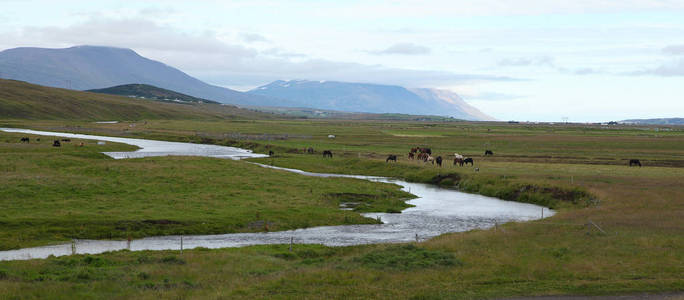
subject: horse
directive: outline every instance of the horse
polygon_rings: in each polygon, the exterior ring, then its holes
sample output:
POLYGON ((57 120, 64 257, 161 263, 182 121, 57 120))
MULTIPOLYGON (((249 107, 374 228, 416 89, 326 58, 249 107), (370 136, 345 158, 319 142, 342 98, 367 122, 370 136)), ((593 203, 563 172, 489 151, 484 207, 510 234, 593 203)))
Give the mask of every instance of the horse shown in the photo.
POLYGON ((425 153, 429 155, 433 154, 432 153, 431 149, 429 148, 421 148, 419 149, 421 153, 425 153))
POLYGON ((268 154, 269 156, 273 156, 274 154, 275 153, 271 150, 269 150, 268 154))
POLYGON ((415 147, 410 149, 410 153, 417 153, 419 149, 419 147, 415 147))
POLYGON ((329 157, 332 158, 333 156, 332 152, 329 150, 325 150, 324 149, 323 154, 324 159, 325 157, 329 157))
POLYGON ((310 147, 305 151, 309 154, 314 154, 314 148, 310 147))
POLYGON ((19 140, 23 143, 25 142, 28 143, 30 142, 30 139, 27 137, 23 137, 19 140))
POLYGON ((415 154, 413 152, 409 152, 408 155, 408 159, 412 160, 415 159, 415 154))
POLYGON ((435 161, 434 157, 433 157, 430 155, 428 155, 425 161, 425 162, 429 162, 433 164, 434 166, 435 161))
POLYGON ((61 144, 59 140, 54 140, 53 145, 53 147, 61 147, 61 144))
POLYGON ((439 156, 436 158, 436 162, 439 167, 442 167, 442 158, 443 157, 439 156))
POLYGON ((462 166, 464 165, 463 158, 461 157, 456 157, 453 162, 453 166, 454 165, 460 164, 458 165, 462 166))
POLYGON ((421 160, 425 162, 426 162, 428 158, 428 154, 426 153, 421 153, 423 152, 419 153, 417 157, 419 159, 417 160, 421 160))
POLYGON ((630 159, 629 164, 630 167, 634 165, 638 165, 640 167, 642 166, 639 160, 637 159, 630 159))
POLYGON ((465 158, 463 161, 463 163, 467 165, 469 163, 470 163, 472 167, 474 164, 474 162, 472 158, 465 158))
POLYGON ((395 155, 389 155, 386 160, 386 163, 390 161, 398 162, 397 161, 397 156, 395 155))
POLYGON ((484 155, 485 156, 492 156, 493 154, 494 153, 490 150, 485 150, 484 155))

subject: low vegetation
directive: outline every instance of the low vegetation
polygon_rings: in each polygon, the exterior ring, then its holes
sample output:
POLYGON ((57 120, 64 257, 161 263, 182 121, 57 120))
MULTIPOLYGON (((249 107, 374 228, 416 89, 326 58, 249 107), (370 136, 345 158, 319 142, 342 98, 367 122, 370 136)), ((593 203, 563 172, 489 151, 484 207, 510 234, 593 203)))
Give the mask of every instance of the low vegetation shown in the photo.
MULTIPOLYGON (((9 126, 244 146, 263 153, 275 150, 275 157, 256 160, 264 163, 312 171, 391 176, 520 201, 527 201, 554 207, 558 213, 551 218, 531 222, 500 224, 494 229, 447 234, 417 244, 326 247, 315 245, 278 245, 212 250, 120 252, 0 263, 0 288, 9 299, 69 295, 92 298, 366 298, 462 299, 564 294, 599 295, 684 291, 684 235, 684 185, 684 131, 677 127, 455 123, 237 120, 232 122, 152 120, 117 124, 53 121, 34 122, 7 120, 0 123, 9 126), (406 159, 404 152, 415 146, 431 147, 436 155, 447 157, 455 152, 475 158, 475 167, 445 166, 441 168, 406 159), (634 157, 641 160, 643 167, 629 167, 626 162, 634 157), (398 164, 384 162, 388 154, 400 155, 398 164), (321 150, 333 150, 333 159, 323 159, 321 150), (305 147, 316 148, 316 155, 302 153, 305 147), (482 157, 484 149, 494 150, 493 157, 482 157)), ((50 209, 50 195, 86 195, 103 209, 72 199, 61 203, 65 210, 80 211, 87 222, 100 218, 109 209, 112 220, 130 214, 145 219, 165 219, 183 222, 182 231, 192 228, 192 218, 215 220, 207 211, 234 216, 235 207, 225 208, 216 195, 239 192, 245 201, 243 225, 257 219, 275 220, 274 216, 255 218, 256 212, 274 208, 280 213, 294 202, 301 207, 279 221, 286 228, 344 221, 344 215, 364 223, 356 211, 338 211, 338 204, 353 199, 390 199, 387 206, 404 196, 393 186, 340 178, 317 181, 237 162, 196 158, 154 158, 114 161, 101 156, 98 152, 49 154, 54 149, 32 149, 14 137, 2 146, 3 196, 2 220, 17 221, 13 208, 19 203, 24 215, 63 218, 50 209), (33 197, 27 196, 20 201, 12 195, 28 195, 36 191, 49 197, 32 206, 33 197), (100 197, 91 185, 118 192, 100 197), (296 198, 300 192, 307 193, 314 186, 313 197, 296 198), (114 206, 116 198, 132 208, 114 206), (243 185, 220 190, 234 181, 243 185), (188 208, 188 212, 175 214, 175 208, 188 208), (126 178, 141 173, 135 182, 126 178), (210 209, 193 209, 197 203, 210 209)), ((26 241, 7 235, 0 238, 4 245, 27 245, 26 241)), ((40 226, 26 224, 14 233, 36 232, 40 226)), ((372 203, 380 211, 387 211, 385 204, 372 203)))

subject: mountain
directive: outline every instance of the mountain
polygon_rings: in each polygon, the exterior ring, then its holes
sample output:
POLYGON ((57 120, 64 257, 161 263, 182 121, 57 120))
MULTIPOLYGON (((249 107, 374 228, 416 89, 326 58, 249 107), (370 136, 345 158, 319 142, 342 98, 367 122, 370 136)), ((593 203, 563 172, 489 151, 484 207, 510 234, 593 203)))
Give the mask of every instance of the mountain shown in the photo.
POLYGON ((630 124, 635 124, 658 125, 684 125, 684 118, 657 118, 655 119, 632 119, 620 121, 617 123, 630 124))
POLYGON ((207 104, 181 104, 118 96, 85 92, 41 86, 19 81, 0 79, 0 119, 38 119, 42 120, 53 119, 88 120, 98 121, 119 120, 164 119, 196 119, 273 118, 272 114, 259 113, 229 105, 207 104))
POLYGON ((208 84, 188 75, 177 69, 157 61, 151 60, 141 56, 131 49, 95 46, 78 46, 69 48, 55 49, 23 47, 5 50, 0 53, 0 78, 19 80, 45 86, 82 90, 98 89, 133 83, 150 85, 175 91, 200 98, 238 105, 259 105, 270 106, 288 104, 278 100, 248 94, 233 90, 208 84))
POLYGON ((327 81, 314 81, 300 80, 284 81, 280 80, 248 91, 249 94, 278 98, 287 100, 290 104, 279 106, 294 107, 312 107, 320 109, 336 110, 354 112, 383 113, 398 113, 403 114, 447 116, 467 120, 494 120, 493 118, 484 114, 464 101, 456 94, 448 91, 433 89, 407 89, 401 86, 327 81))
POLYGON ((169 90, 145 84, 129 84, 125 85, 121 85, 108 88, 87 90, 89 92, 104 94, 116 95, 148 99, 162 101, 184 103, 211 103, 218 104, 218 102, 194 97, 169 90))

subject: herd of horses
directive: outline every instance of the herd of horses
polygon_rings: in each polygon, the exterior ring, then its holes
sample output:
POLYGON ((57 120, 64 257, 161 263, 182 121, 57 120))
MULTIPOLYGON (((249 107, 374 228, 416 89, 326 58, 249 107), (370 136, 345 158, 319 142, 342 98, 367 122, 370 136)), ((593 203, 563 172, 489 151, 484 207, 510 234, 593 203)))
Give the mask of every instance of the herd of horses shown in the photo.
MULTIPOLYGON (((442 156, 433 157, 431 148, 419 147, 413 147, 408 153, 408 160, 418 160, 427 163, 437 164, 440 168, 443 165, 443 160, 442 156)), ((470 157, 465 157, 457 153, 454 153, 453 165, 457 165, 462 166, 470 164, 472 167, 474 164, 474 160, 470 157)), ((60 140, 54 140, 52 147, 61 147, 61 142, 71 142, 71 139, 62 139, 60 140)), ((629 159, 629 166, 642 166, 640 160, 636 159, 629 159)), ((393 162, 397 163, 397 155, 390 154, 386 159, 386 163, 393 162)), ((333 154, 331 150, 324 150, 322 153, 324 158, 332 158, 333 154)), ((304 148, 304 152, 310 154, 316 153, 313 147, 304 148)), ((30 143, 30 137, 23 137, 19 140, 23 143, 30 143)), ((484 150, 484 156, 492 156, 495 154, 490 150, 484 150)), ((269 151, 269 156, 273 156, 275 152, 269 151)), ((40 137, 35 140, 40 142, 40 137)), ((80 146, 84 145, 81 141, 80 146)))
MULTIPOLYGON (((410 149, 408 153, 408 160, 417 160, 422 161, 426 163, 429 162, 433 164, 436 164, 441 167, 444 159, 443 160, 442 156, 433 157, 431 148, 419 147, 415 147, 410 149)), ((465 157, 455 152, 454 156, 453 165, 457 165, 462 166, 469 164, 472 166, 474 165, 474 160, 470 157, 465 157)), ((386 162, 392 161, 396 162, 396 155, 391 155, 387 158, 386 162)), ((485 156, 493 155, 493 153, 490 149, 485 151, 485 156)))
MULTIPOLYGON (((54 140, 52 146, 55 147, 61 147, 63 141, 64 142, 71 142, 71 140, 66 138, 64 139, 59 140, 54 140)), ((30 138, 28 137, 22 137, 20 140, 21 143, 30 143, 30 138)), ((84 143, 82 142, 77 146, 84 146, 84 143)), ((40 142, 40 138, 36 138, 36 142, 40 142)))

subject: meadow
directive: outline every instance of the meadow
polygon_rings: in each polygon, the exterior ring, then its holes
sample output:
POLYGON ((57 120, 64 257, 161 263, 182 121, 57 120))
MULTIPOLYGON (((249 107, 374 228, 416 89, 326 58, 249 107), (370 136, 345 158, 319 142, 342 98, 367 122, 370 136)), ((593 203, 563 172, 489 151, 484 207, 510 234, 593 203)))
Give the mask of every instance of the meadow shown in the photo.
MULTIPOLYGON (((6 298, 56 297, 119 298, 359 298, 468 299, 528 295, 657 293, 684 290, 684 184, 684 132, 681 127, 425 122, 305 120, 243 120, 221 121, 155 120, 98 125, 88 121, 43 121, 3 120, 2 126, 240 146, 264 153, 274 151, 276 156, 255 161, 318 172, 389 176, 554 207, 559 212, 549 219, 501 225, 494 229, 447 234, 421 243, 346 247, 296 245, 292 252, 284 245, 208 250, 109 253, 0 263, 0 286, 6 298), (405 153, 414 146, 429 147, 444 158, 456 152, 475 158, 474 167, 446 165, 442 168, 406 159, 405 153), (645 167, 628 167, 628 159, 639 158, 645 167), (400 155, 398 164, 384 162, 388 154, 400 155), (334 159, 322 159, 320 150, 333 150, 334 159), (316 155, 302 153, 305 147, 315 147, 316 155), (482 157, 485 148, 494 151, 493 157, 482 157)), ((326 194, 341 191, 380 196, 387 202, 374 204, 378 211, 400 208, 401 199, 409 198, 394 186, 346 179, 314 179, 268 170, 238 162, 211 159, 167 157, 116 161, 103 157, 95 146, 80 154, 76 148, 58 154, 48 147, 19 144, 17 136, 1 135, 3 162, 3 224, 20 224, 3 231, 2 246, 12 247, 36 244, 15 235, 28 234, 40 244, 57 241, 74 234, 107 234, 116 223, 166 219, 179 222, 151 228, 129 226, 125 234, 144 235, 177 232, 264 230, 244 226, 259 219, 273 220, 281 229, 328 224, 372 222, 359 216, 358 212, 340 211, 326 194), (105 223, 97 231, 60 229, 50 230, 52 222, 74 219, 87 224, 105 223), (194 220, 207 219, 213 225, 197 225, 194 220), (256 218, 256 210, 262 216, 275 210, 278 214, 256 218), (34 215, 44 218, 21 223, 34 215), (62 214, 54 214, 57 203, 62 214), (303 193, 316 196, 297 198, 303 193)))

